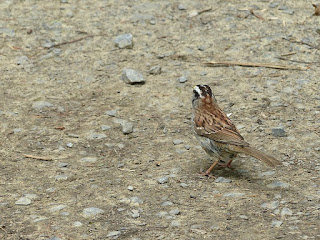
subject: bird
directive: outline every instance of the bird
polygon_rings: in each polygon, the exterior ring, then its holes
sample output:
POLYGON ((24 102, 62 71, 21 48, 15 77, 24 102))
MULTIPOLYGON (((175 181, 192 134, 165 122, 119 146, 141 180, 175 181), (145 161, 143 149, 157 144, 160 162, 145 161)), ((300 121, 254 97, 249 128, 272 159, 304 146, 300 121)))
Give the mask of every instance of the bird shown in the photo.
POLYGON ((202 175, 209 176, 214 167, 221 161, 229 161, 222 167, 230 167, 232 161, 240 152, 251 156, 264 162, 270 166, 274 167, 281 164, 277 159, 253 147, 247 142, 243 138, 234 124, 218 105, 217 101, 211 89, 208 85, 197 85, 193 87, 192 108, 192 120, 193 130, 197 139, 202 147, 208 155, 214 158, 214 162, 202 175))

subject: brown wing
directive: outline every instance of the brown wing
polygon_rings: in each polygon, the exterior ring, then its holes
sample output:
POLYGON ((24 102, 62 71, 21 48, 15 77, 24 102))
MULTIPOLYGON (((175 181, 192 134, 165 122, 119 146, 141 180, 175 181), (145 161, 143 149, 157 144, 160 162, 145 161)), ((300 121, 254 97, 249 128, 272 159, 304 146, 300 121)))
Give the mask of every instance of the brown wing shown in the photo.
POLYGON ((195 122, 195 130, 197 134, 207 137, 213 140, 218 142, 230 144, 232 145, 249 146, 249 145, 240 134, 233 123, 231 121, 221 109, 215 104, 214 111, 208 107, 207 110, 210 110, 202 113, 197 112, 194 120, 195 122))

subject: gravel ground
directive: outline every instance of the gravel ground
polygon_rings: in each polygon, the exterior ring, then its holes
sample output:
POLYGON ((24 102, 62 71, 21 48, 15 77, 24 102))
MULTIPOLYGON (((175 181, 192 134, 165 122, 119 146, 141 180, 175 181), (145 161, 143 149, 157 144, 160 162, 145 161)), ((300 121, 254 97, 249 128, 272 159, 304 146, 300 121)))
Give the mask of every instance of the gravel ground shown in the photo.
POLYGON ((319 81, 320 17, 314 15, 313 5, 305 0, 281 1, 117 1, 89 0, 34 1, 5 0, 0 2, 0 64, 2 72, 0 83, 0 127, 2 138, 0 142, 0 239, 175 239, 320 239, 319 231, 320 109, 319 81), (192 134, 190 121, 192 87, 196 84, 210 84, 218 101, 237 126, 247 141, 273 155, 283 162, 283 166, 272 169, 251 157, 241 156, 234 161, 232 169, 215 169, 216 180, 201 177, 198 173, 212 164, 192 134), (208 67, 204 63, 209 61, 223 61, 285 65, 284 69, 260 67, 230 66, 208 67), (293 66, 300 70, 289 69, 293 66))

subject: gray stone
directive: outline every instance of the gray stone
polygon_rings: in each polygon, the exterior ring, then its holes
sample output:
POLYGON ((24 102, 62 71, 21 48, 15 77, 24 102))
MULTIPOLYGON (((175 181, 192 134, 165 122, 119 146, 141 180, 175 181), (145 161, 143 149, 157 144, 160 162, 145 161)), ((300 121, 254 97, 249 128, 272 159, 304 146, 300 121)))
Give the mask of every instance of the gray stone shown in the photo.
POLYGON ((173 140, 173 144, 176 145, 182 144, 183 142, 183 140, 178 139, 174 139, 176 140, 173 140))
POLYGON ((149 14, 135 14, 133 15, 132 15, 131 19, 130 17, 131 22, 136 23, 140 22, 143 23, 148 22, 155 21, 155 17, 153 15, 149 14))
POLYGON ((119 231, 111 231, 113 232, 109 232, 107 235, 108 238, 112 238, 120 236, 121 232, 119 231))
POLYGON ((43 110, 45 108, 49 108, 53 106, 54 105, 49 102, 45 101, 37 101, 32 104, 32 108, 34 108, 36 110, 43 110))
POLYGON ((226 178, 222 177, 218 177, 215 181, 217 183, 229 183, 233 180, 226 178))
POLYGON ((138 210, 132 210, 132 212, 131 216, 134 218, 136 218, 140 217, 140 214, 138 210))
POLYGON ((277 201, 271 201, 273 202, 265 203, 261 204, 261 207, 267 209, 272 210, 276 209, 279 205, 279 202, 277 201))
POLYGON ((266 176, 270 176, 275 174, 275 171, 265 171, 267 172, 262 172, 258 174, 260 178, 261 177, 266 176))
POLYGON ((176 215, 180 214, 180 210, 177 208, 170 210, 169 213, 171 215, 176 215))
POLYGON ((189 185, 185 183, 180 183, 180 186, 183 188, 187 188, 189 185))
POLYGON ((80 221, 76 221, 74 222, 73 222, 72 226, 75 227, 81 227, 83 225, 80 221))
POLYGON ((73 143, 67 143, 66 146, 70 148, 74 147, 73 146, 73 143))
POLYGON ((165 211, 161 211, 157 213, 156 216, 159 217, 163 218, 164 217, 168 215, 168 212, 165 211))
POLYGON ((171 206, 174 204, 170 201, 166 201, 162 203, 161 206, 171 206))
POLYGON ((184 145, 184 147, 186 150, 190 150, 191 147, 188 145, 184 145))
POLYGON ((281 4, 278 2, 274 2, 270 3, 269 7, 271 8, 275 8, 279 6, 281 4))
POLYGON ((248 217, 245 215, 240 215, 238 216, 242 219, 248 220, 248 217))
POLYGON ((132 49, 133 47, 133 37, 131 33, 126 33, 128 34, 124 34, 117 36, 115 40, 114 41, 115 44, 118 48, 123 49, 132 49))
POLYGON ((272 128, 272 135, 276 137, 285 137, 286 135, 286 133, 283 127, 274 127, 276 128, 272 128))
POLYGON ((284 221, 274 220, 273 220, 271 224, 272 227, 277 227, 277 228, 281 226, 283 222, 284 221))
POLYGON ((49 240, 62 240, 62 239, 56 236, 54 236, 48 239, 49 240))
POLYGON ((178 7, 179 10, 187 10, 187 7, 185 5, 181 4, 179 4, 178 7))
POLYGON ((51 188, 46 189, 47 192, 52 193, 56 191, 56 188, 55 187, 51 187, 51 188))
POLYGON ((184 83, 188 81, 188 77, 186 76, 182 76, 178 78, 178 80, 180 83, 184 83))
POLYGON ((66 175, 59 175, 55 176, 55 179, 58 181, 64 181, 68 179, 68 176, 66 175))
POLYGON ((68 0, 60 0, 61 3, 68 3, 68 0))
POLYGON ((60 162, 58 164, 59 169, 60 168, 64 168, 68 167, 68 163, 60 162))
POLYGON ((104 113, 107 115, 114 117, 117 115, 117 110, 108 110, 104 113))
POLYGON ((290 9, 285 9, 287 10, 283 10, 283 13, 290 14, 288 15, 293 15, 294 14, 294 10, 290 9))
POLYGON ((83 211, 83 215, 85 218, 92 217, 93 217, 99 214, 104 213, 104 210, 94 207, 88 207, 90 208, 85 208, 83 211))
POLYGON ((230 193, 226 193, 221 196, 225 197, 241 197, 245 195, 245 193, 231 192, 230 193))
POLYGON ((85 157, 79 160, 82 162, 91 163, 93 163, 97 161, 97 157, 85 157))
POLYGON ((283 217, 287 215, 292 215, 293 214, 291 210, 289 208, 285 207, 281 210, 280 215, 283 217))
POLYGON ((161 74, 162 68, 161 70, 161 66, 154 66, 150 68, 148 72, 150 73, 148 74, 157 75, 161 74))
POLYGON ((122 80, 127 83, 130 84, 134 84, 138 83, 142 84, 145 83, 145 79, 144 79, 143 75, 135 70, 131 69, 124 69, 122 75, 122 80))
POLYGON ((27 56, 22 56, 18 57, 17 61, 17 65, 24 65, 28 63, 29 59, 27 56))
POLYGON ((25 206, 30 205, 32 203, 31 199, 30 199, 26 197, 22 197, 14 203, 17 205, 20 205, 25 206))
POLYGON ((136 196, 132 197, 131 196, 130 200, 132 203, 143 204, 143 200, 136 196))
POLYGON ((165 176, 161 177, 157 179, 158 183, 163 184, 168 182, 169 178, 169 176, 165 176))
POLYGON ((133 189, 133 186, 128 186, 128 188, 126 188, 130 191, 133 191, 134 187, 133 189))
POLYGON ((181 221, 173 220, 170 225, 172 227, 179 227, 181 225, 180 222, 181 221))
POLYGON ((126 120, 120 119, 116 119, 118 118, 114 119, 114 123, 120 124, 121 125, 123 134, 129 134, 133 132, 134 125, 132 125, 134 124, 126 120))
POLYGON ((56 212, 61 210, 67 207, 67 205, 65 205, 61 204, 63 205, 59 205, 49 208, 50 213, 51 212, 56 212))
POLYGON ((101 125, 101 129, 104 131, 112 129, 111 128, 111 126, 105 125, 101 125))
POLYGON ((284 189, 289 188, 290 185, 287 183, 279 181, 275 181, 267 185, 267 187, 272 189, 279 188, 284 189))
POLYGON ((103 139, 107 137, 106 134, 101 133, 103 134, 101 134, 96 132, 92 132, 88 134, 87 138, 90 140, 98 140, 103 139))

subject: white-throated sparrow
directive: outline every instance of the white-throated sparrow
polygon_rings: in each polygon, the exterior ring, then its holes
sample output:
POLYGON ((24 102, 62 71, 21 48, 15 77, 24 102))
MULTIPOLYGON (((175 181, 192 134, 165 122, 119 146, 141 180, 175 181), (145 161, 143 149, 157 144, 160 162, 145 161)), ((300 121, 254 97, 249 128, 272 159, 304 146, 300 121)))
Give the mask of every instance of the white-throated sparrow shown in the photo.
POLYGON ((202 147, 210 156, 214 157, 214 162, 204 174, 207 177, 214 167, 216 165, 222 160, 229 160, 226 166, 230 167, 232 159, 236 157, 238 153, 243 153, 249 155, 262 161, 273 167, 280 164, 278 160, 250 146, 240 134, 235 126, 225 113, 221 109, 218 105, 209 85, 198 85, 193 88, 192 108, 193 106, 193 115, 192 119, 194 132, 202 147))

